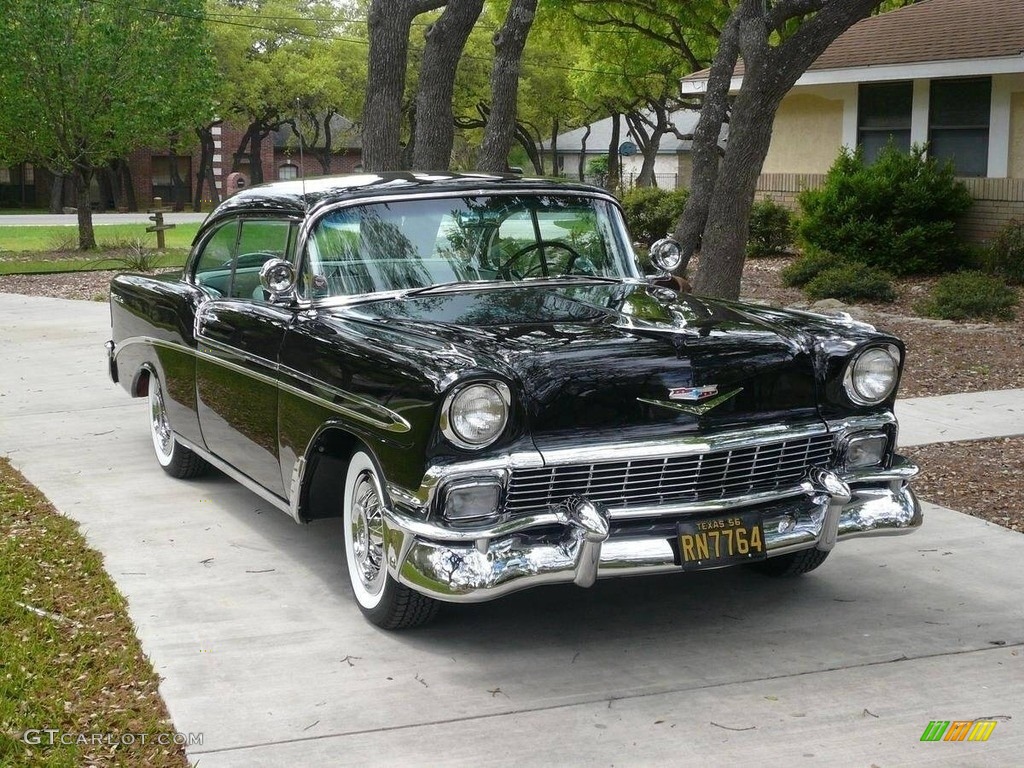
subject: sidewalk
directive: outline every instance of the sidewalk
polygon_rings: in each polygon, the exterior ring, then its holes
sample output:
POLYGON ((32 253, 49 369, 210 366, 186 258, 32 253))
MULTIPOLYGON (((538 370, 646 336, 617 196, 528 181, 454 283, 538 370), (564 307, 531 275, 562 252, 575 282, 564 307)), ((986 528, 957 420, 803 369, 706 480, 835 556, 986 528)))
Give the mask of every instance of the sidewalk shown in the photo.
MULTIPOLYGON (((0 451, 63 512, 77 521, 125 598, 142 644, 162 679, 160 689, 178 731, 204 734, 188 757, 206 768, 300 765, 669 765, 711 762, 740 766, 801 765, 1017 764, 1024 745, 1024 536, 976 518, 926 504, 924 526, 911 536, 843 541, 823 568, 799 580, 770 581, 740 570, 601 581, 591 589, 544 587, 482 605, 449 607, 436 625, 408 633, 383 633, 363 620, 346 583, 339 521, 323 519, 302 527, 223 476, 184 482, 165 477, 153 458, 144 402, 131 400, 107 379, 103 343, 110 333, 107 305, 0 294, 0 451), (964 720, 1003 716, 986 744, 921 743, 920 736, 930 720, 964 720)), ((900 401, 903 445, 1024 433, 1024 390, 900 401)))
MULTIPOLYGON (((13 226, 78 226, 77 214, 5 214, 0 216, 0 227, 13 226)), ((148 215, 145 211, 135 213, 93 213, 93 226, 99 226, 115 224, 126 224, 151 223, 148 215)), ((170 212, 164 214, 165 223, 195 223, 204 221, 208 213, 180 212, 170 212)))

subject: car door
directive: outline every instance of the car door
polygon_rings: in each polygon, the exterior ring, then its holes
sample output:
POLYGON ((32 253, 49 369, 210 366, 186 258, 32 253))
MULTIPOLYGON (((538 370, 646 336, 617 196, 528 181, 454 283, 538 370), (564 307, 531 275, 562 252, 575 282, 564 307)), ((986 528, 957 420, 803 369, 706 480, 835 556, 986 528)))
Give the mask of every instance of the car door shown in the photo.
POLYGON ((258 275, 265 261, 282 258, 293 261, 297 222, 288 219, 241 217, 225 225, 207 240, 206 249, 198 258, 194 281, 206 289, 211 298, 200 306, 196 316, 197 362, 196 379, 199 422, 208 450, 273 493, 285 497, 278 453, 278 355, 284 335, 293 318, 292 310, 266 302, 258 275))

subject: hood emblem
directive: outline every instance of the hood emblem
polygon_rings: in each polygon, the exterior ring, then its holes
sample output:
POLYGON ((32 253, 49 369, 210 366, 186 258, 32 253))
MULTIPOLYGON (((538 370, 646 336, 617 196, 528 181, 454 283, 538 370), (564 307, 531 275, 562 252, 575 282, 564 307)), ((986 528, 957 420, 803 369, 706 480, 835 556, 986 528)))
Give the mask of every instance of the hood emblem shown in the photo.
POLYGON ((636 398, 639 402, 682 412, 697 416, 701 416, 732 398, 744 390, 741 387, 720 395, 717 394, 717 386, 704 387, 678 388, 669 390, 669 396, 673 400, 660 400, 644 398, 636 398), (679 402, 676 393, 689 393, 691 402, 679 402), (701 390, 713 390, 709 393, 702 395, 701 390))
POLYGON ((717 385, 710 385, 699 387, 690 387, 670 388, 668 392, 668 398, 672 400, 693 401, 697 402, 705 400, 718 394, 718 389, 717 385))

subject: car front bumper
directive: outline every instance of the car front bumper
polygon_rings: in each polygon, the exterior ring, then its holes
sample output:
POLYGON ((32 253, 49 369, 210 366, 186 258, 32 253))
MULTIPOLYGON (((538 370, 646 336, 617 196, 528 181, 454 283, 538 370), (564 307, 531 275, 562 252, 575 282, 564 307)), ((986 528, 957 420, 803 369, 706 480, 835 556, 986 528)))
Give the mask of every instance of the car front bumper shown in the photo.
MULTIPOLYGON (((392 576, 419 592, 448 602, 479 602, 538 585, 563 583, 591 586, 597 578, 677 572, 681 569, 671 530, 672 510, 666 510, 665 523, 644 530, 620 524, 602 506, 577 497, 549 511, 476 530, 452 530, 391 509, 386 513, 388 566, 392 576)), ((811 548, 829 551, 838 539, 910 533, 922 524, 921 506, 907 483, 917 472, 917 467, 898 457, 891 469, 859 474, 845 482, 827 471, 806 483, 801 494, 750 507, 761 513, 768 558, 811 548)))

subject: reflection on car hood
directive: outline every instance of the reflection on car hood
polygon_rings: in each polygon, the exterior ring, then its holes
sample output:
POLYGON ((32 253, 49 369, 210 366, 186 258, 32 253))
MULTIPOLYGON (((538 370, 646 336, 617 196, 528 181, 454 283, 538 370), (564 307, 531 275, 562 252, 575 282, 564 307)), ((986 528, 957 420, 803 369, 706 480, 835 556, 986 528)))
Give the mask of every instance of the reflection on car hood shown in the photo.
POLYGON ((549 283, 441 293, 366 303, 345 313, 415 336, 443 339, 474 359, 479 367, 513 377, 521 388, 530 425, 539 445, 580 434, 580 428, 635 439, 648 435, 785 420, 805 420, 817 415, 813 351, 808 337, 746 310, 741 304, 699 298, 641 284, 567 284, 549 283), (701 415, 699 406, 715 405, 701 415))

